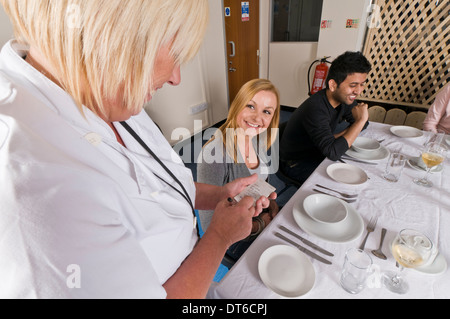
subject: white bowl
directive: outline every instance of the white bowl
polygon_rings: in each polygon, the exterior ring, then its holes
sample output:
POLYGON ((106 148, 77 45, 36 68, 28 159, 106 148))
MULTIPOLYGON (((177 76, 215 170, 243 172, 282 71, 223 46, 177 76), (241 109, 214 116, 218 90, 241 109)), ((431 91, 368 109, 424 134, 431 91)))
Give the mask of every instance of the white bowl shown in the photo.
POLYGON ((314 220, 320 223, 329 224, 334 224, 342 222, 347 218, 348 214, 347 207, 343 201, 337 198, 327 195, 320 194, 316 194, 308 197, 304 200, 303 205, 306 213, 314 220))
POLYGON ((381 148, 381 144, 377 141, 369 138, 362 137, 358 137, 353 144, 352 147, 355 151, 362 153, 367 153, 377 151, 381 148))

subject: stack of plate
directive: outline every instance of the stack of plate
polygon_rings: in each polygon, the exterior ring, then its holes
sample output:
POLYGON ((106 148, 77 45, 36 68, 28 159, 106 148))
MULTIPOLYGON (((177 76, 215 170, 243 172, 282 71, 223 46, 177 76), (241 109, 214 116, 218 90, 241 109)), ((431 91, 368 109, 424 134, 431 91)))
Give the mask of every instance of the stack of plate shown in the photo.
POLYGON ((351 148, 347 151, 346 155, 360 160, 369 161, 377 161, 385 159, 390 155, 389 150, 383 146, 376 140, 363 137, 358 137, 355 141, 351 148))
MULTIPOLYGON (((293 215, 296 223, 308 234, 329 242, 338 243, 345 243, 353 241, 359 238, 363 232, 364 228, 364 223, 362 218, 356 210, 350 204, 341 201, 341 205, 345 207, 347 214, 346 218, 336 223, 324 223, 312 218, 311 215, 306 212, 303 201, 298 201, 294 204, 293 215)), ((332 196, 324 195, 330 197, 332 196)))

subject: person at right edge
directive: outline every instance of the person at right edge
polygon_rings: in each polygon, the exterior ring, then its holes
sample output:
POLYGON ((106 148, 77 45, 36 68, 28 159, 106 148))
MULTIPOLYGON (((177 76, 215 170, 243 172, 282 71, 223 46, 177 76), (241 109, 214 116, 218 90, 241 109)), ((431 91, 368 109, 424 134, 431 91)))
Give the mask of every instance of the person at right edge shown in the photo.
POLYGON ((359 52, 346 52, 334 60, 330 68, 326 83, 326 88, 320 91, 309 98, 293 113, 287 124, 280 142, 280 168, 285 174, 303 184, 325 158, 335 161, 339 160, 349 149, 362 131, 368 127, 368 105, 363 103, 358 104, 357 99, 364 89, 370 71, 372 67, 369 61, 359 52))

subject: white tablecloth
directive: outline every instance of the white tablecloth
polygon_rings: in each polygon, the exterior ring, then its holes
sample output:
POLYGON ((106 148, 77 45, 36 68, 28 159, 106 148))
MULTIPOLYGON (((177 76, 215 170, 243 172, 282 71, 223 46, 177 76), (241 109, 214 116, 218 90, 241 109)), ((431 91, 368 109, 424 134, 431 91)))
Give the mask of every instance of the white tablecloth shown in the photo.
MULTIPOLYGON (((373 277, 369 288, 356 295, 349 294, 340 287, 339 280, 345 254, 348 249, 359 247, 366 233, 365 227, 372 216, 378 216, 378 222, 375 232, 371 233, 366 245, 366 252, 378 248, 382 227, 388 230, 382 251, 389 257, 386 262, 370 254, 377 269, 381 272, 388 270, 398 270, 389 248, 389 244, 400 230, 407 228, 417 229, 427 234, 434 243, 438 245, 440 252, 446 260, 450 262, 450 161, 446 159, 443 172, 429 175, 435 186, 429 189, 415 185, 412 179, 423 176, 424 172, 413 169, 407 163, 399 183, 391 183, 381 178, 388 159, 380 160, 376 166, 346 161, 352 165, 357 166, 365 170, 370 180, 363 185, 355 186, 336 182, 327 175, 326 168, 335 163, 327 159, 321 164, 310 178, 296 193, 276 217, 229 272, 220 283, 210 288, 209 297, 231 299, 269 299, 281 297, 266 287, 260 278, 258 270, 258 260, 265 250, 274 245, 289 245, 273 235, 279 230, 279 225, 283 225, 322 247, 334 253, 335 257, 326 257, 334 263, 330 266, 310 258, 316 273, 316 281, 313 289, 301 298, 450 298, 450 270, 440 275, 431 275, 405 268, 404 273, 410 286, 410 291, 405 295, 394 294, 385 288, 373 277), (305 233, 294 220, 293 213, 294 204, 312 194, 316 183, 349 193, 359 193, 358 201, 352 205, 364 220, 364 232, 359 238, 351 242, 343 244, 328 242, 305 233)), ((426 140, 426 135, 416 138, 400 138, 390 133, 390 126, 376 123, 372 123, 361 135, 378 139, 386 139, 381 144, 390 151, 399 151, 410 157, 420 156, 420 150, 426 140)), ((306 248, 313 250, 302 244, 306 248)))

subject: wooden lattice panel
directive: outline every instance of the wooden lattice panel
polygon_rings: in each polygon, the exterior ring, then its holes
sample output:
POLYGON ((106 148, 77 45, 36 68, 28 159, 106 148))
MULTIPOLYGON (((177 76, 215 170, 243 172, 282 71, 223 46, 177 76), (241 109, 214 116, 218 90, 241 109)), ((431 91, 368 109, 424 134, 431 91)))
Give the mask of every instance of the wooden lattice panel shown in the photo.
POLYGON ((404 0, 378 0, 373 2, 381 8, 380 16, 381 22, 378 28, 369 28, 363 52, 373 65, 373 70, 369 76, 370 80, 362 97, 394 104, 398 102, 427 107, 433 103, 436 95, 443 86, 450 81, 449 69, 450 65, 450 1, 446 0, 404 0))

